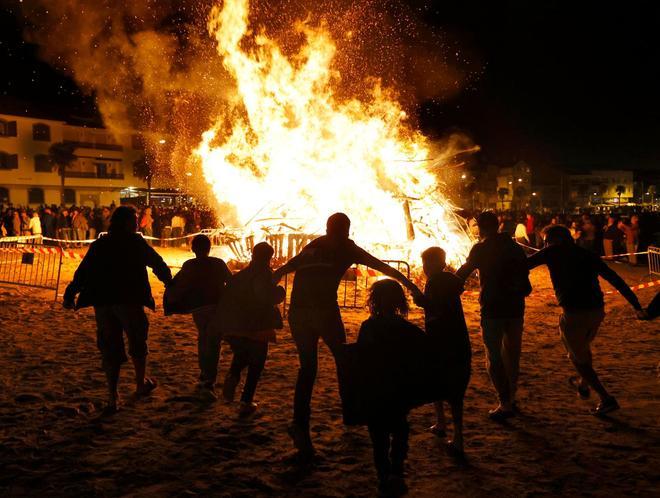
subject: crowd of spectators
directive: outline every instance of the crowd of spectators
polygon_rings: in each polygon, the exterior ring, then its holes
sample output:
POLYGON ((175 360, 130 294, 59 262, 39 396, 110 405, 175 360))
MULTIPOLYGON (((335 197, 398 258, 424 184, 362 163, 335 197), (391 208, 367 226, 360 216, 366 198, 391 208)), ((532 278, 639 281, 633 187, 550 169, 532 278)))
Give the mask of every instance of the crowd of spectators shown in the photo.
MULTIPOLYGON (((38 235, 48 239, 59 239, 73 246, 80 241, 95 239, 99 234, 108 230, 110 218, 116 205, 91 208, 87 206, 65 206, 45 205, 37 208, 8 206, 0 206, 0 237, 8 237, 38 235)), ((158 239, 180 237, 197 232, 205 228, 215 228, 217 223, 213 213, 210 209, 192 205, 166 206, 138 208, 140 231, 146 236, 158 239)))
MULTIPOLYGON (((624 215, 583 212, 579 214, 552 214, 532 212, 499 211, 500 231, 508 233, 520 243, 531 248, 543 247, 542 231, 546 226, 560 224, 568 227, 577 244, 599 255, 604 256, 645 251, 648 246, 660 244, 660 213, 643 212, 624 215)), ((84 240, 93 239, 108 229, 110 217, 115 207, 114 205, 95 207, 80 206, 60 207, 54 205, 35 208, 7 206, 0 206, 0 237, 35 235, 66 241, 66 245, 75 245, 84 240)), ((191 204, 176 206, 155 206, 138 208, 140 230, 145 236, 160 239, 154 243, 162 246, 173 245, 168 239, 181 237, 198 232, 202 229, 218 227, 218 223, 212 210, 191 204)), ((464 213, 471 226, 476 226, 473 213, 464 213)), ((634 254, 627 259, 635 265, 638 259, 634 254)))
MULTIPOLYGON (((500 223, 499 231, 508 233, 520 243, 532 250, 543 247, 543 229, 551 225, 563 225, 568 227, 574 239, 578 245, 601 256, 611 256, 619 254, 629 254, 628 261, 632 264, 637 264, 638 258, 634 253, 645 251, 649 245, 660 244, 660 213, 644 212, 623 214, 609 213, 605 214, 585 212, 577 214, 552 214, 529 212, 502 211, 497 213, 500 223)), ((475 225, 473 218, 468 215, 471 227, 475 225)))

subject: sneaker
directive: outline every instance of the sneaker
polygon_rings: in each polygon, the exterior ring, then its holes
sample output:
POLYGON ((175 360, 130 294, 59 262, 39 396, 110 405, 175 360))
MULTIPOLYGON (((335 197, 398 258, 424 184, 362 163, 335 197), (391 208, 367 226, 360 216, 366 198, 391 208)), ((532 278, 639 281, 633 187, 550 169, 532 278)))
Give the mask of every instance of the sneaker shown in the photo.
POLYGON ((205 385, 198 385, 198 394, 201 400, 211 402, 217 401, 218 398, 216 393, 214 387, 205 385))
POLYGON ((140 398, 148 396, 156 389, 158 385, 156 379, 150 378, 145 377, 143 386, 135 391, 134 395, 136 398, 140 398))
POLYGON ((225 401, 230 402, 234 402, 236 389, 241 378, 228 373, 226 377, 223 385, 222 394, 225 401))
POLYGON ((296 423, 293 423, 287 427, 287 431, 293 442, 294 446, 302 456, 310 457, 314 455, 314 450, 309 430, 296 423))
POLYGON ((250 416, 256 412, 258 407, 257 403, 251 402, 241 402, 239 410, 239 414, 238 414, 240 418, 245 418, 250 416))
POLYGON ((405 495, 408 491, 408 488, 403 477, 396 475, 390 475, 385 479, 379 482, 379 495, 383 497, 396 497, 405 495))
POLYGON ((613 396, 609 396, 609 397, 602 399, 593 412, 593 414, 597 416, 601 416, 609 413, 619 409, 620 407, 616 400, 613 396))

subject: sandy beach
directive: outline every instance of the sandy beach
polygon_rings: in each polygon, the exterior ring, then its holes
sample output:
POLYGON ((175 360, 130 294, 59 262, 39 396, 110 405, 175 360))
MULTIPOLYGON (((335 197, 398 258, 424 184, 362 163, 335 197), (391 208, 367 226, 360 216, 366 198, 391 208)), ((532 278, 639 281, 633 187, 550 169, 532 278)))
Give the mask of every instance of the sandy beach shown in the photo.
MULTIPOLYGON (((271 353, 256 396, 261 408, 254 419, 238 420, 236 404, 201 404, 194 394, 197 372, 195 329, 190 316, 163 317, 161 307, 151 314, 149 371, 161 385, 147 400, 131 401, 132 367, 123 368, 120 388, 124 403, 121 411, 112 418, 99 418, 105 397, 105 383, 95 342, 95 326, 92 309, 72 313, 53 303, 53 292, 0 285, 0 495, 5 496, 337 496, 375 496, 376 481, 367 429, 343 427, 334 366, 328 350, 322 345, 319 374, 313 399, 312 432, 319 458, 310 466, 297 465, 285 428, 291 415, 297 356, 287 328, 281 331, 271 353)), ((469 295, 463 298, 473 346, 473 374, 465 404, 467 465, 458 466, 444 451, 440 441, 426 431, 433 421, 432 407, 422 407, 411 414, 411 446, 407 474, 410 496, 660 496, 660 322, 637 322, 631 308, 619 294, 606 297, 607 316, 595 344, 595 365, 605 384, 621 403, 621 410, 602 420, 589 414, 596 400, 580 401, 566 381, 573 371, 560 342, 557 327, 559 313, 545 268, 532 272, 533 294, 528 298, 519 395, 521 415, 504 426, 486 420, 487 410, 495 405, 495 395, 486 375, 477 300, 469 295)), ((349 310, 343 313, 349 339, 354 341, 360 322, 367 317, 364 310, 349 310)), ((648 280, 645 269, 615 264, 631 286, 648 280)), ((60 292, 72 277, 78 261, 66 259, 60 292)), ((164 257, 175 266, 188 256, 183 251, 167 250, 164 257)), ((637 292, 642 304, 647 305, 655 292, 654 288, 637 292)), ((224 349, 220 367, 222 379, 229 363, 224 349)), ((157 303, 164 287, 152 278, 157 303)), ((410 319, 421 324, 422 314, 416 309, 410 319)))

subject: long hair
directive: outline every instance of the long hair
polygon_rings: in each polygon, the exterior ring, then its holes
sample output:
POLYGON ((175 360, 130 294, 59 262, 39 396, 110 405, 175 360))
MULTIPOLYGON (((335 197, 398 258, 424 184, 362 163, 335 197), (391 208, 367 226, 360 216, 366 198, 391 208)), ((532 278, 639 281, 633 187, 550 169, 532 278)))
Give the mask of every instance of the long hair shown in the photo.
POLYGON ((373 284, 370 289, 368 299, 368 306, 372 316, 399 316, 403 317, 407 316, 409 309, 408 301, 400 284, 394 280, 390 279, 383 279, 373 284))

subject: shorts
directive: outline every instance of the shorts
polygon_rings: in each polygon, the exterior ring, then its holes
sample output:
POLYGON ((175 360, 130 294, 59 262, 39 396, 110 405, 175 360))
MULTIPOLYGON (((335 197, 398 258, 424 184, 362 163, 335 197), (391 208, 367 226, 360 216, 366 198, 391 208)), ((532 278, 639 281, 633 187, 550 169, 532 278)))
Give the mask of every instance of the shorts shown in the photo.
POLYGON ((596 308, 587 310, 567 312, 565 311, 561 314, 559 325, 561 338, 568 353, 572 361, 577 364, 591 364, 592 358, 590 346, 596 335, 600 325, 605 317, 605 313, 603 308, 596 308))
POLYGON ((142 305, 126 304, 118 305, 103 305, 94 307, 97 326, 97 345, 102 357, 102 363, 104 368, 120 365, 127 361, 123 334, 125 333, 128 340, 128 354, 135 359, 145 358, 148 354, 147 338, 148 334, 148 321, 142 305))

